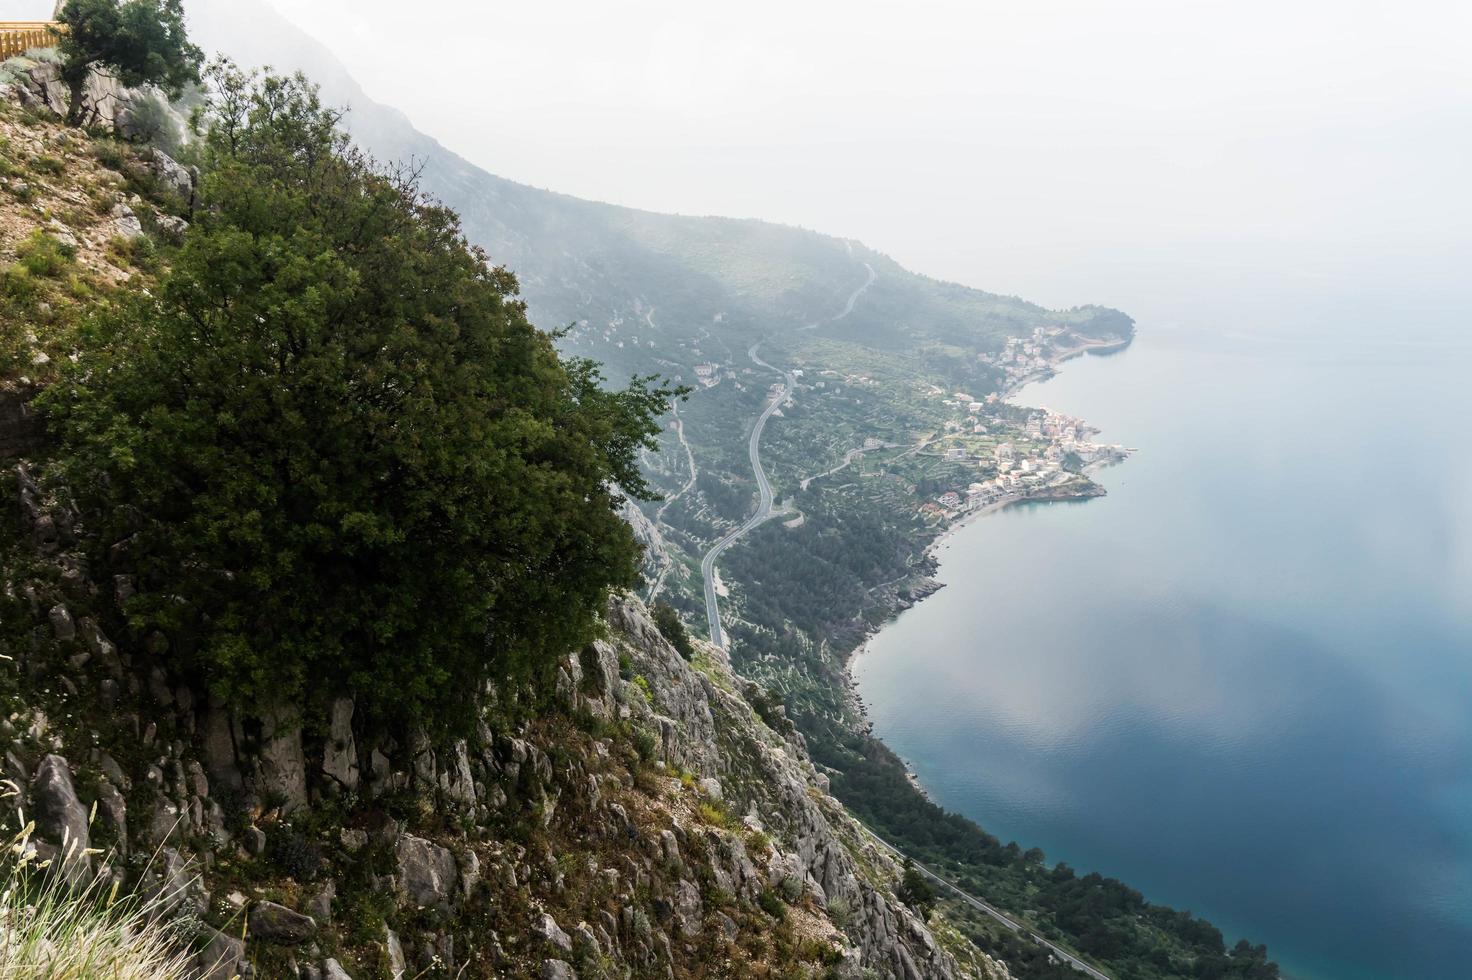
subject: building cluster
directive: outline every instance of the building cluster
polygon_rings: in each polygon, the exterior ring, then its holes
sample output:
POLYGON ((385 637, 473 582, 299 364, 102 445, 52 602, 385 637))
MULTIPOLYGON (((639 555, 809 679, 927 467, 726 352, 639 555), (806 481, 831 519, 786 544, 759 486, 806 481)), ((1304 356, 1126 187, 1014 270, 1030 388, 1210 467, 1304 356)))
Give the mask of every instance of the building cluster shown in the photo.
MULTIPOLYGON (((965 491, 954 490, 941 494, 934 502, 942 510, 953 513, 969 511, 1067 482, 1073 476, 1063 465, 1070 456, 1080 465, 1121 457, 1128 452, 1120 446, 1098 444, 1088 440, 1096 431, 1074 417, 1044 409, 1029 416, 1022 428, 1028 440, 1022 449, 1011 441, 999 442, 993 449, 990 457, 977 459, 977 466, 995 474, 986 479, 971 483, 965 491)), ((956 446, 947 449, 944 459, 961 463, 972 458, 964 447, 956 446)))
POLYGON ((978 354, 978 360, 1001 370, 1008 385, 1014 385, 1026 378, 1047 371, 1050 367, 1050 357, 1055 339, 1067 333, 1066 327, 1056 326, 1035 327, 1030 338, 1009 337, 1002 351, 978 354))

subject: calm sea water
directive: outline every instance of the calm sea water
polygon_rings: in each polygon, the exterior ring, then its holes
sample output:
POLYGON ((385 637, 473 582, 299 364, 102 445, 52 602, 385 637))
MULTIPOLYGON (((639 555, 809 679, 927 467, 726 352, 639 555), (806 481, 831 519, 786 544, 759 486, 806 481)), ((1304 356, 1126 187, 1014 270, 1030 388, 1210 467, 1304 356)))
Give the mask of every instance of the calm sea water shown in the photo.
POLYGON ((1323 338, 1157 329, 1146 325, 1132 350, 1070 363, 1057 379, 1026 389, 1018 400, 1081 415, 1140 454, 1099 475, 1110 496, 1090 502, 1021 507, 980 519, 954 536, 941 552, 944 589, 881 631, 854 669, 879 733, 907 760, 939 803, 1059 861, 1121 877, 1152 899, 1205 914, 1231 935, 1265 942, 1290 975, 1305 980, 1447 980, 1472 976, 1472 459, 1472 343, 1452 331, 1423 339, 1323 338))

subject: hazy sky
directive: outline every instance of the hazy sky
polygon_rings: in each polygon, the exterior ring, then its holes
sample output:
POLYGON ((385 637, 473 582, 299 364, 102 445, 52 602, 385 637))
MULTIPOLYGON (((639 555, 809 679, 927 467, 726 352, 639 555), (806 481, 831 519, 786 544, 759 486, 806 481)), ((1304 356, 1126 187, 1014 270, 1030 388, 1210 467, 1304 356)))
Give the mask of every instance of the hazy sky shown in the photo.
POLYGON ((735 5, 666 0, 510 3, 362 0, 278 0, 277 7, 336 51, 372 96, 408 111, 421 127, 494 172, 573 194, 668 211, 763 217, 859 238, 928 273, 1057 303, 1131 300, 1140 284, 1119 280, 1195 254, 1216 267, 1238 246, 1245 278, 1267 264, 1298 263, 1308 279, 1359 280, 1362 261, 1400 262, 1434 276, 1464 276, 1472 214, 1472 4, 1457 2, 1078 0, 876 2, 872 0, 753 0, 735 5))
MULTIPOLYGON (((1285 0, 911 0, 751 0, 737 5, 684 0, 484 2, 453 0, 273 0, 278 9, 334 50, 372 97, 405 110, 419 127, 494 173, 577 195, 667 211, 762 217, 862 239, 920 271, 1061 305, 1094 300, 1126 306, 1145 294, 1189 288, 1193 269, 1241 276, 1245 289, 1262 273, 1364 293, 1376 271, 1394 269, 1434 292, 1463 280, 1472 232, 1472 3, 1435 1, 1285 0)), ((44 15, 51 1, 0 2, 0 10, 29 7, 44 15)))

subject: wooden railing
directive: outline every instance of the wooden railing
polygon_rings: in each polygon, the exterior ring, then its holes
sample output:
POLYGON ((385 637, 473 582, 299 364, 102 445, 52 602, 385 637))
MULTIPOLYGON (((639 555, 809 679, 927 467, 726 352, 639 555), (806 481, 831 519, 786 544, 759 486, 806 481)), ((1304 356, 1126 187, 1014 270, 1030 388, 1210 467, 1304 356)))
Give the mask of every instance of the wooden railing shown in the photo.
POLYGON ((56 30, 60 26, 53 22, 37 21, 0 21, 0 61, 22 54, 29 50, 54 46, 56 42, 56 30))

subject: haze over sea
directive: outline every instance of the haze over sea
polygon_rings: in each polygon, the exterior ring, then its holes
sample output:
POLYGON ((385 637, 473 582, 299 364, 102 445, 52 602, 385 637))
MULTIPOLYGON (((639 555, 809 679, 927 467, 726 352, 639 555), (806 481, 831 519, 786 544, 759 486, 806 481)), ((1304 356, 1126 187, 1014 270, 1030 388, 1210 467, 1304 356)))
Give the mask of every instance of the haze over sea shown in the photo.
POLYGON ((1205 915, 1230 935, 1265 942, 1289 975, 1300 980, 1444 980, 1467 976, 1472 945, 1472 454, 1472 347, 1465 295, 1393 290, 1368 278, 1329 302, 1304 283, 1269 302, 1261 288, 1222 283, 1207 305, 1156 299, 1130 351, 1068 363, 1056 379, 1027 388, 1015 400, 1081 416, 1139 455, 1096 476, 1110 491, 1103 500, 1019 507, 976 520, 942 545, 939 577, 947 587, 882 630, 853 668, 879 734, 906 759, 939 804, 1075 867, 1118 876, 1148 897, 1205 915))

